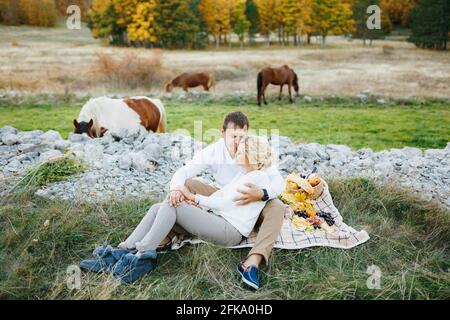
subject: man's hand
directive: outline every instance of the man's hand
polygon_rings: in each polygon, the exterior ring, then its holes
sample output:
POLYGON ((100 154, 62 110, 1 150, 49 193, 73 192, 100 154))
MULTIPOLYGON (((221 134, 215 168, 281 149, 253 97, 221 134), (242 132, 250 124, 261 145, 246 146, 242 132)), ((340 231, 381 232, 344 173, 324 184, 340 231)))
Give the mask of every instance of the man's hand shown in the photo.
POLYGON ((251 183, 246 183, 245 186, 249 188, 245 190, 237 190, 241 195, 233 199, 236 203, 238 205, 244 205, 253 202, 262 200, 264 194, 263 190, 259 187, 251 183))
POLYGON ((177 190, 174 190, 170 191, 168 199, 169 205, 176 208, 180 205, 181 202, 185 200, 183 193, 177 190))

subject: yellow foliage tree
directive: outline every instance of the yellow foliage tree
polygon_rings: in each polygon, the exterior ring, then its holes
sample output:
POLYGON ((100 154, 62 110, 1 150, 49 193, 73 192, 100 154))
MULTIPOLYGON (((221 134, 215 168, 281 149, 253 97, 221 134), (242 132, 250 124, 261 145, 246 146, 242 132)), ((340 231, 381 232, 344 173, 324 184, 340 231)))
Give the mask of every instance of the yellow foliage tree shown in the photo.
POLYGON ((410 20, 412 10, 413 10, 416 4, 416 0, 380 0, 380 6, 383 12, 388 14, 387 15, 392 23, 399 25, 404 27, 408 25, 410 20))
POLYGON ((260 20, 260 30, 261 34, 266 36, 266 41, 268 45, 270 42, 270 34, 275 31, 278 25, 279 20, 280 4, 279 0, 254 0, 257 7, 260 20))
POLYGON ((58 15, 57 12, 56 5, 54 0, 19 0, 19 5, 21 12, 21 23, 36 26, 52 27, 56 25, 58 15))
POLYGON ((282 9, 281 9, 283 20, 283 26, 284 30, 289 36, 294 35, 295 37, 295 41, 297 41, 297 37, 312 31, 312 22, 313 4, 313 0, 282 0, 281 5, 282 9))
POLYGON ((231 22, 232 6, 228 0, 201 0, 199 5, 199 9, 203 17, 205 23, 206 29, 209 34, 215 36, 217 47, 220 43, 222 37, 231 32, 231 22))
POLYGON ((296 26, 296 31, 297 35, 302 36, 309 33, 313 31, 313 19, 312 21, 313 13, 313 0, 296 0, 297 5, 296 26))
POLYGON ((246 0, 230 0, 231 6, 231 23, 233 31, 236 33, 239 39, 241 47, 243 47, 244 37, 245 39, 245 33, 250 29, 250 23, 247 19, 246 14, 246 0))
POLYGON ((135 13, 131 15, 131 23, 127 27, 127 32, 128 38, 130 41, 149 42, 154 43, 158 40, 155 34, 155 20, 154 9, 156 4, 154 0, 152 1, 146 0, 148 1, 137 3, 135 13))
POLYGON ((323 43, 324 44, 327 36, 331 34, 344 34, 352 32, 354 30, 355 22, 353 18, 353 14, 351 5, 349 1, 331 0, 314 0, 313 7, 313 25, 315 30, 319 32, 322 37, 323 43))

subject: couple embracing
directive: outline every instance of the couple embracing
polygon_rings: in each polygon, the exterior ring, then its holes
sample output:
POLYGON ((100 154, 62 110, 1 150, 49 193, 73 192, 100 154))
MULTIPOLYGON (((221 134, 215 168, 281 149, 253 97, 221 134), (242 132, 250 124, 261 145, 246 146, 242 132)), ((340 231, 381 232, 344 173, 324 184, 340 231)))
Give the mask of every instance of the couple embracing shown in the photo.
POLYGON ((258 272, 260 264, 267 263, 279 234, 287 207, 277 198, 284 188, 284 181, 275 165, 275 154, 267 140, 261 137, 248 135, 249 119, 241 112, 232 112, 225 117, 222 129, 222 138, 195 154, 194 158, 175 173, 170 183, 170 191, 164 202, 153 205, 129 237, 115 248, 106 244, 93 250, 95 259, 81 261, 80 265, 82 269, 99 272, 110 271, 118 278, 127 283, 133 282, 155 269, 157 253, 160 249, 169 246, 172 233, 195 237, 220 246, 231 247, 237 245, 256 228, 257 234, 255 244, 243 261, 238 263, 237 270, 243 282, 254 289, 260 288, 258 272), (211 172, 221 189, 192 178, 207 169, 211 172))

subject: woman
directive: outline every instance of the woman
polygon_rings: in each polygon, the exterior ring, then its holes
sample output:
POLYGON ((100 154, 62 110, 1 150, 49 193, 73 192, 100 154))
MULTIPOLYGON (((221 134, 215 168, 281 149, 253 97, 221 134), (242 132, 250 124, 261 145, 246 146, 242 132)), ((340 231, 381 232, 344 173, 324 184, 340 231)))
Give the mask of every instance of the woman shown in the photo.
MULTIPOLYGON (((260 213, 265 205, 265 201, 258 201, 243 205, 237 205, 234 200, 239 194, 238 190, 245 189, 245 183, 252 183, 263 188, 270 180, 264 170, 270 167, 273 161, 273 151, 266 139, 255 136, 245 136, 239 144, 236 156, 236 162, 242 167, 242 174, 238 176, 227 185, 210 196, 194 195, 185 186, 178 189, 191 204, 184 202, 176 208, 170 206, 167 201, 153 206, 128 238, 119 245, 119 249, 108 249, 112 255, 121 256, 114 268, 114 275, 127 282, 135 281, 155 267, 156 250, 176 224, 192 235, 209 242, 223 246, 233 246, 239 244, 243 237, 247 237, 253 229, 260 213)), ((98 271, 98 268, 89 268, 89 265, 84 265, 84 269, 98 271)))

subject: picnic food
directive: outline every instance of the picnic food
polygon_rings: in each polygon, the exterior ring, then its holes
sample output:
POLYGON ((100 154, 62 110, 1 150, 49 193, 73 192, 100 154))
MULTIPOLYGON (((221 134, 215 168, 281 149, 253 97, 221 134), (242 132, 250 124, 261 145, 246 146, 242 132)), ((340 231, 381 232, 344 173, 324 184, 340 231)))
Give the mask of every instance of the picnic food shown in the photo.
POLYGON ((319 198, 323 191, 324 185, 320 177, 315 174, 310 176, 309 179, 303 179, 295 173, 290 173, 286 179, 286 187, 280 198, 284 203, 288 204, 294 213, 291 217, 293 226, 296 230, 303 231, 312 231, 315 229, 322 229, 326 232, 334 232, 334 228, 332 228, 334 221, 330 214, 326 212, 317 211, 314 207, 317 199, 319 198))
POLYGON ((321 180, 319 177, 312 177, 308 178, 308 181, 312 187, 315 187, 320 184, 321 180))

